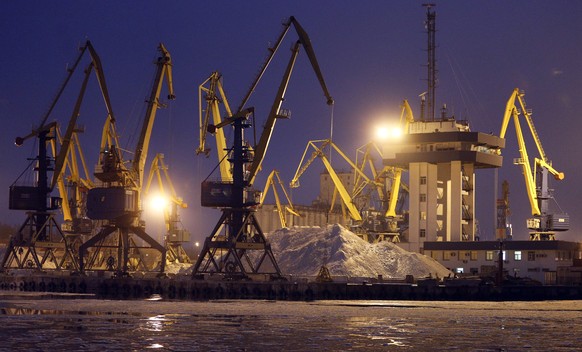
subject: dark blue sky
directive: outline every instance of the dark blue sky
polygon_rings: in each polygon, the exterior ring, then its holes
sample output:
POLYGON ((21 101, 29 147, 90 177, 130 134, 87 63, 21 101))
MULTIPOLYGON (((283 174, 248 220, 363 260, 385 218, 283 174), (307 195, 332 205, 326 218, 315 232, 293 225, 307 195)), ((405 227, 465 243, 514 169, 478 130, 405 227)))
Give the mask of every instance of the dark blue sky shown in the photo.
MULTIPOLYGON (((57 1, 0 1, 0 34, 4 54, 0 56, 0 117, 4 127, 0 131, 1 154, 0 199, 5 199, 0 221, 18 225, 25 219, 22 212, 8 210, 8 188, 35 154, 32 140, 19 149, 13 145, 14 137, 29 134, 31 126, 39 123, 64 77, 66 65, 76 57, 76 47, 89 38, 101 57, 122 140, 129 149, 133 148, 145 108, 144 100, 150 88, 158 42, 163 42, 173 56, 176 101, 157 115, 150 150, 150 160, 156 152, 164 152, 179 193, 191 206, 182 213, 183 222, 197 240, 205 237, 218 219, 219 211, 199 208, 199 185, 217 163, 214 153, 208 160, 193 153, 198 144, 198 86, 215 69, 224 74, 224 85, 231 104, 237 107, 266 53, 267 44, 277 38, 282 20, 293 14, 309 33, 331 95, 335 98, 333 134, 335 142, 348 154, 370 140, 372 127, 380 119, 397 119, 401 99, 409 99, 415 114, 419 115, 418 95, 426 90, 425 13, 420 1, 257 1, 171 2, 149 1, 57 1)), ((458 118, 470 119, 472 130, 498 133, 507 99, 515 86, 524 89, 541 139, 554 167, 566 174, 566 180, 554 185, 556 198, 562 209, 570 214, 573 229, 559 238, 579 241, 582 224, 580 181, 582 174, 579 164, 582 99, 581 1, 449 1, 437 3, 437 55, 439 74, 437 106, 445 102, 458 118)), ((293 110, 292 120, 278 122, 257 186, 264 184, 268 172, 277 167, 287 183, 292 177, 308 140, 329 138, 331 114, 304 52, 300 54, 283 107, 293 110)), ((499 171, 499 180, 509 179, 514 236, 526 240, 525 220, 530 210, 520 169, 511 162, 518 155, 513 126, 509 128, 504 167, 499 171)), ((87 127, 81 141, 90 165, 95 165, 105 110, 93 77, 79 122, 87 127)), ((290 31, 273 64, 248 105, 255 106, 260 127, 269 110, 296 34, 290 31)), ((483 238, 493 238, 493 171, 480 171, 477 175, 477 211, 483 238)), ((307 204, 315 197, 321 164, 315 164, 302 179, 302 187, 293 191, 295 202, 307 204)), ((50 120, 67 121, 80 84, 74 80, 50 120)), ((527 140, 531 158, 535 155, 534 144, 527 140)))

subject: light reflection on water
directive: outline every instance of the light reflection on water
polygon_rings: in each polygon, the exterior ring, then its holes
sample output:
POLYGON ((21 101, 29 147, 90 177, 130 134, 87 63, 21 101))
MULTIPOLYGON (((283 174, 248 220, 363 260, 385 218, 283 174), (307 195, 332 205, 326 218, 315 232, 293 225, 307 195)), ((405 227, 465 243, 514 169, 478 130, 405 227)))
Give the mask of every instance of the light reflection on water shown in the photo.
POLYGON ((164 321, 167 321, 164 317, 163 315, 158 315, 153 317, 149 317, 147 320, 147 329, 150 331, 155 331, 157 332, 162 331, 164 321))
POLYGON ((499 351, 582 351, 582 302, 447 302, 335 301, 301 302, 244 301, 181 302, 153 301, 55 300, 0 300, 0 351, 28 350, 77 350, 98 351, 109 350, 136 351, 147 349, 179 351, 255 351, 278 350, 296 351, 315 350, 418 350, 499 351))

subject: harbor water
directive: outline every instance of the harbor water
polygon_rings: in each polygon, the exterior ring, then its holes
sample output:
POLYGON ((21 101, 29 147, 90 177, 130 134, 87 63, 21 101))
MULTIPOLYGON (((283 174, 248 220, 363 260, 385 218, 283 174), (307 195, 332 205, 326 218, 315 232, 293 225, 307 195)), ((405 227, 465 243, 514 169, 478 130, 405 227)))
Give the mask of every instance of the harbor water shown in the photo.
POLYGON ((31 296, 0 296, 0 351, 139 351, 146 350, 171 351, 343 351, 357 350, 384 351, 582 351, 582 301, 491 302, 397 301, 275 301, 255 300, 169 301, 157 296, 144 300, 100 300, 92 299, 39 297, 31 296))

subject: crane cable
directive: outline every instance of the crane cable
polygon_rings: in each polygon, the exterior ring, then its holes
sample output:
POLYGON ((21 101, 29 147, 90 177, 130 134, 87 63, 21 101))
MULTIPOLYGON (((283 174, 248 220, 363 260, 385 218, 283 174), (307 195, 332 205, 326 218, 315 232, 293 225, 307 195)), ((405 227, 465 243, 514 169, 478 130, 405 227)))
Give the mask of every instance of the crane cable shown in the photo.
POLYGON ((330 139, 329 148, 329 156, 328 158, 331 166, 332 163, 332 147, 333 139, 334 119, 334 104, 331 104, 330 107, 330 136, 329 141, 330 139))

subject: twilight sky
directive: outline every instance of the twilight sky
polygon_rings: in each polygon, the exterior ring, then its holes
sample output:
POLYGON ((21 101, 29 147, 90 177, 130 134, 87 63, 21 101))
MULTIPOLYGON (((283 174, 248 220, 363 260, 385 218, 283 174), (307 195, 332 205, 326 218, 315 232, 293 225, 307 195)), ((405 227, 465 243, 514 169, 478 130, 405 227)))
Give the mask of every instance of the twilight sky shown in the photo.
MULTIPOLYGON (((182 221, 197 241, 207 236, 220 215, 218 210, 200 208, 200 182, 207 177, 217 162, 215 153, 208 158, 194 155, 198 142, 198 87, 214 70, 223 73, 226 93, 233 108, 237 107, 267 52, 268 44, 277 38, 284 18, 294 15, 309 34, 328 87, 336 103, 333 109, 333 139, 349 156, 355 156, 355 149, 371 140, 373 126, 382 121, 397 121, 401 99, 408 99, 417 118, 420 114, 418 95, 426 90, 426 34, 424 30, 425 11, 419 1, 216 1, 210 2, 180 1, 4 1, 0 2, 0 36, 5 55, 0 56, 0 143, 1 147, 0 198, 5 204, 0 211, 0 222, 18 225, 25 219, 24 212, 8 210, 8 188, 28 165, 27 159, 36 155, 34 140, 29 140, 20 148, 14 147, 14 137, 28 134, 40 121, 65 76, 66 68, 76 57, 77 47, 89 38, 100 55, 124 148, 134 149, 155 67, 156 47, 162 41, 172 56, 176 100, 157 114, 148 158, 164 152, 177 191, 191 206, 182 212, 182 221)), ((570 215, 572 229, 558 238, 579 241, 582 228, 581 186, 582 168, 577 160, 582 148, 582 123, 576 112, 582 111, 582 21, 582 1, 455 1, 437 2, 437 63, 439 83, 436 94, 437 106, 445 103, 457 118, 470 120, 472 131, 499 133, 505 104, 514 87, 524 89, 542 143, 555 168, 566 173, 564 181, 552 183, 559 206, 570 215)), ((292 178, 308 140, 329 138, 331 113, 305 53, 300 52, 283 106, 293 112, 291 120, 278 122, 256 186, 261 189, 270 170, 277 168, 286 183, 292 178)), ((511 124, 499 180, 510 181, 510 201, 515 239, 528 239, 525 220, 531 213, 520 168, 511 163, 519 155, 514 130, 511 124)), ((96 162, 101 131, 106 114, 95 77, 91 78, 79 121, 86 129, 81 142, 91 169, 96 162)), ((271 105, 297 34, 290 31, 248 106, 255 106, 259 130, 271 105)), ((477 171, 477 215, 483 240, 494 238, 494 171, 477 171)), ((301 179, 302 188, 292 190, 295 203, 308 204, 318 193, 318 174, 324 167, 318 162, 301 179)), ((66 125, 80 86, 80 68, 50 119, 66 125)), ((537 152, 531 138, 526 140, 531 159, 537 152)), ((162 226, 154 225, 147 232, 156 232, 162 226)), ((90 62, 85 57, 81 69, 90 62)), ((337 169, 347 169, 338 162, 337 169)))

